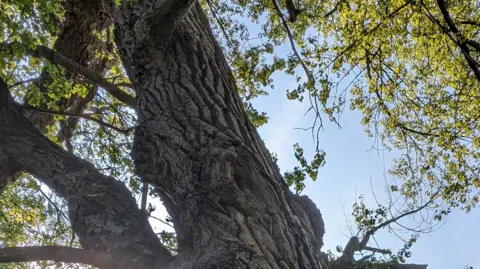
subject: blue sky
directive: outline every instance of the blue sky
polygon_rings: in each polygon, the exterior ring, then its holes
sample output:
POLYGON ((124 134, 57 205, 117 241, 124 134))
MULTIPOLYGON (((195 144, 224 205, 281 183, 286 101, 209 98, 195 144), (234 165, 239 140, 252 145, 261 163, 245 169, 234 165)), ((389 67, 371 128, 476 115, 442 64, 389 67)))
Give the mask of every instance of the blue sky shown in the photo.
MULTIPOLYGON (((326 233, 324 237, 325 249, 335 249, 336 245, 343 245, 348 241, 349 231, 345 214, 349 215, 352 211, 352 205, 360 194, 364 194, 366 200, 373 201, 373 194, 370 179, 377 197, 385 197, 384 182, 384 171, 390 167, 396 152, 380 152, 370 149, 374 142, 372 138, 368 138, 360 123, 361 113, 353 111, 346 111, 343 115, 341 121, 342 130, 333 124, 325 123, 325 130, 321 132, 320 141, 321 146, 326 152, 326 164, 320 171, 317 181, 313 182, 309 180, 303 193, 310 197, 321 211, 326 225, 326 233)), ((408 261, 417 263, 430 264, 428 268, 441 269, 463 268, 467 264, 476 268, 480 267, 480 253, 477 242, 480 242, 480 234, 477 229, 480 213, 477 209, 468 214, 454 210, 443 226, 438 230, 430 234, 423 234, 412 249, 413 255, 408 261)), ((309 132, 293 129, 309 127, 313 121, 311 117, 303 115, 308 106, 307 102, 301 103, 287 100, 284 91, 279 89, 268 96, 258 98, 254 106, 270 115, 270 122, 259 130, 261 137, 265 140, 267 147, 278 155, 280 168, 283 172, 297 165, 293 152, 292 144, 299 142, 304 148, 307 154, 313 154, 314 144, 309 132)), ((397 250, 402 244, 396 237, 390 236, 384 231, 380 236, 381 246, 397 250)), ((282 81, 283 76, 279 76, 276 82, 280 85, 288 85, 295 82, 282 81)))

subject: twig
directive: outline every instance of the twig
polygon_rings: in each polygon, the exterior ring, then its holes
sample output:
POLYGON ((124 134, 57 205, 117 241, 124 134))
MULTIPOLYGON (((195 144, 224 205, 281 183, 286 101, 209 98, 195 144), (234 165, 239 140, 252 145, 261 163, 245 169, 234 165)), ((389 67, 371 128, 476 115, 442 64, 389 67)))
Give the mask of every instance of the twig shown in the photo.
POLYGON ((133 127, 126 129, 122 129, 117 127, 113 125, 85 114, 80 114, 68 112, 47 110, 34 107, 26 107, 24 106, 23 108, 28 110, 32 110, 41 113, 56 115, 60 115, 81 118, 93 121, 103 126, 114 130, 118 132, 126 135, 133 131, 134 127, 133 127))
POLYGON ((36 78, 32 78, 25 80, 14 83, 16 84, 10 85, 9 84, 8 88, 13 88, 22 84, 33 82, 36 82, 40 80, 40 78, 38 77, 34 77, 36 78))
POLYGON ((162 223, 169 226, 169 227, 173 228, 175 227, 171 224, 161 219, 151 215, 148 217, 150 217, 161 222, 162 223))

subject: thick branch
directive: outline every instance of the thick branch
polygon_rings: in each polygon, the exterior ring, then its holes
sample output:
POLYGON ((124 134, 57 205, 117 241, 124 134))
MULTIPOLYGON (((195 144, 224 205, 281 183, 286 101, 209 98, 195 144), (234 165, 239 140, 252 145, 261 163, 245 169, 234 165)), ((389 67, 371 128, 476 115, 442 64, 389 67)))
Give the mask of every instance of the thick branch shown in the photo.
POLYGON ((102 267, 106 264, 108 264, 108 257, 97 252, 82 250, 84 249, 58 246, 34 246, 32 247, 16 247, 0 248, 0 263, 9 263, 26 262, 43 261, 47 260, 51 261, 69 263, 78 263, 92 265, 98 267, 102 267))
POLYGON ((376 253, 386 254, 390 254, 393 253, 389 250, 387 249, 383 249, 375 248, 366 246, 362 249, 368 251, 370 251, 376 253))
POLYGON ((0 78, 0 144, 0 149, 6 156, 15 160, 20 164, 31 174, 47 185, 58 195, 67 201, 69 216, 75 233, 79 236, 80 242, 85 249, 103 252, 116 257, 115 263, 118 268, 152 268, 166 266, 172 259, 170 252, 158 241, 150 225, 142 220, 143 216, 138 207, 131 193, 123 183, 99 173, 92 164, 67 152, 44 136, 24 117, 18 104, 14 103, 5 83, 0 78))
MULTIPOLYGON (((101 32, 109 27, 111 20, 106 14, 101 1, 95 0, 66 0, 61 2, 65 9, 65 15, 62 21, 61 29, 53 45, 55 51, 83 66, 90 68, 96 72, 103 72, 108 61, 105 57, 100 60, 95 58, 95 52, 102 47, 102 43, 101 39, 96 38, 94 32, 101 32)), ((46 102, 52 102, 47 93, 47 88, 52 82, 48 68, 43 68, 38 78, 31 81, 24 81, 21 83, 33 82, 38 85, 41 93, 45 96, 38 105, 38 107, 47 108, 46 102)), ((8 163, 4 161, 0 160, 0 195, 2 191, 1 186, 7 184, 10 178, 22 168, 13 161, 8 163)), ((26 115, 38 130, 46 131, 46 127, 54 123, 52 115, 31 113, 26 115)), ((87 103, 91 100, 90 95, 86 98, 74 94, 67 98, 61 98, 55 102, 61 110, 71 109, 70 105, 73 103, 82 102, 87 103)), ((69 118, 70 123, 68 133, 69 135, 76 126, 74 123, 79 118, 69 118)), ((65 75, 68 80, 76 77, 75 72, 68 70, 65 75)), ((11 87, 20 85, 17 83, 11 87)), ((69 146, 68 140, 66 145, 69 146)))

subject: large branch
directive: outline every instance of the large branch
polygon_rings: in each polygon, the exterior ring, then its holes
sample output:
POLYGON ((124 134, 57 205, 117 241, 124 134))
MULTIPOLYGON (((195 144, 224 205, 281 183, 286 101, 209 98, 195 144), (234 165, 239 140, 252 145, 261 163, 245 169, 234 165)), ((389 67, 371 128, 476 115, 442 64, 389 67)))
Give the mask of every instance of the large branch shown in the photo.
POLYGON ((78 236, 83 247, 88 250, 104 252, 116 258, 111 262, 120 268, 150 268, 167 265, 172 259, 170 252, 160 243, 150 225, 143 221, 143 215, 140 211, 131 193, 123 183, 99 173, 92 164, 67 152, 44 136, 22 114, 21 108, 14 102, 8 91, 6 84, 0 78, 0 150, 8 157, 13 159, 30 173, 51 188, 58 195, 66 200, 73 229, 78 236))
POLYGON ((92 265, 98 267, 102 267, 108 264, 108 257, 99 253, 91 251, 87 251, 82 249, 69 247, 55 246, 34 246, 30 247, 14 247, 0 248, 0 263, 16 263, 20 262, 51 261, 69 263, 78 263, 92 265))
MULTIPOLYGON (((110 17, 105 15, 105 10, 101 1, 95 0, 66 0, 62 2, 65 9, 65 15, 62 20, 62 24, 61 29, 53 46, 54 50, 81 65, 89 68, 98 73, 103 73, 109 61, 106 58, 100 59, 95 58, 95 53, 103 44, 101 40, 95 37, 95 32, 102 32, 110 26, 111 22, 110 17)), ((89 93, 85 98, 78 95, 74 94, 67 98, 61 98, 55 102, 59 109, 63 111, 68 109, 72 111, 71 104, 75 104, 74 107, 78 113, 82 113, 84 108, 93 99, 94 95, 89 93)), ((13 87, 21 83, 34 83, 39 86, 39 91, 47 97, 41 101, 38 105, 39 108, 47 108, 46 102, 53 101, 48 97, 47 90, 49 84, 51 84, 49 69, 43 68, 39 77, 15 83, 13 87)), ((22 169, 14 162, 6 162, 0 155, 0 196, 2 192, 2 186, 6 186, 11 178, 22 169)), ((38 130, 46 131, 46 127, 53 124, 53 116, 46 114, 42 114, 33 112, 26 115, 38 130)), ((77 118, 68 118, 68 131, 65 137, 67 148, 69 144, 68 140, 76 127, 77 118)), ((73 77, 76 73, 67 69, 65 76, 69 79, 73 77)), ((61 131, 65 131, 63 122, 60 122, 61 131)), ((92 89, 89 92, 94 93, 92 89)))

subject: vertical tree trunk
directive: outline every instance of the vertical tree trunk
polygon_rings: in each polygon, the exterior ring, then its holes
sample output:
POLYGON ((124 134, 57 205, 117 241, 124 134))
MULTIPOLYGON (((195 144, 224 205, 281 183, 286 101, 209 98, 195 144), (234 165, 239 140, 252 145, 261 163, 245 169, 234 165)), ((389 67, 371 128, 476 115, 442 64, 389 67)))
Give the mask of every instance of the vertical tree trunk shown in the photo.
POLYGON ((200 5, 196 3, 177 26, 167 41, 156 39, 156 31, 160 32, 165 25, 153 26, 145 31, 150 34, 147 41, 135 39, 143 33, 134 32, 132 26, 137 18, 135 8, 123 9, 116 19, 116 37, 123 61, 137 92, 140 126, 136 129, 133 153, 137 173, 145 181, 156 187, 173 219, 178 238, 179 257, 171 268, 280 268, 289 269, 326 268, 324 258, 320 251, 324 227, 320 212, 309 198, 296 196, 289 191, 258 134, 249 121, 243 109, 233 77, 200 5))

